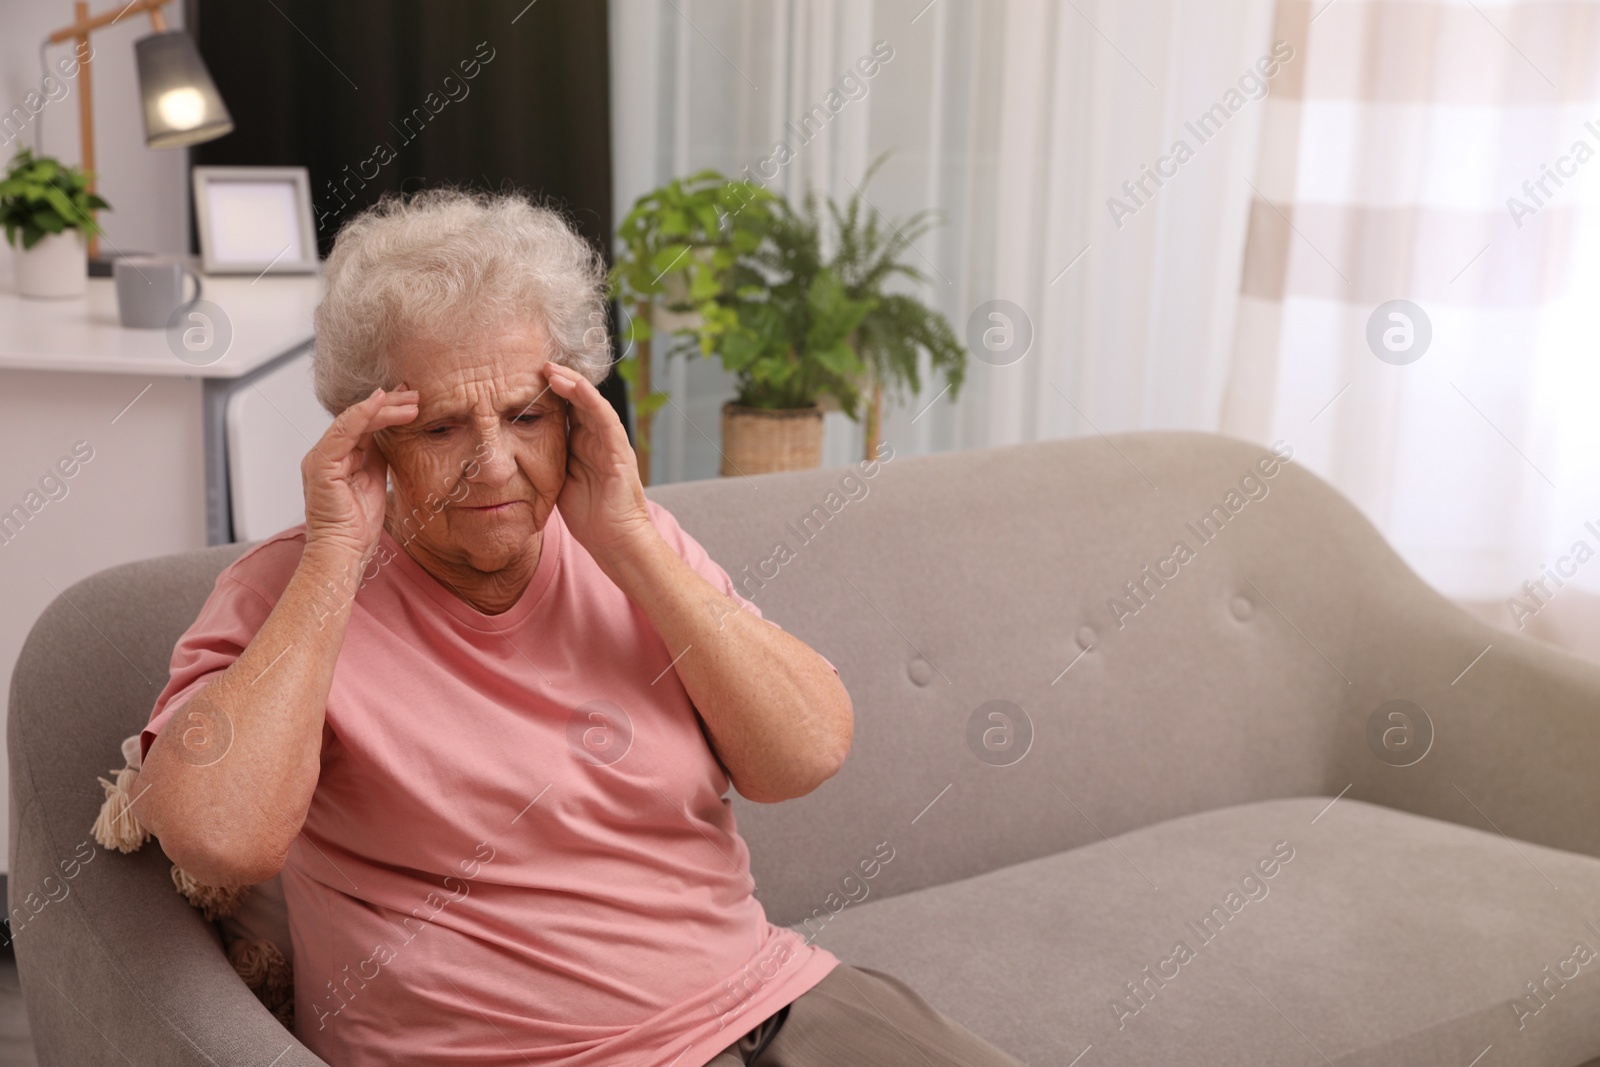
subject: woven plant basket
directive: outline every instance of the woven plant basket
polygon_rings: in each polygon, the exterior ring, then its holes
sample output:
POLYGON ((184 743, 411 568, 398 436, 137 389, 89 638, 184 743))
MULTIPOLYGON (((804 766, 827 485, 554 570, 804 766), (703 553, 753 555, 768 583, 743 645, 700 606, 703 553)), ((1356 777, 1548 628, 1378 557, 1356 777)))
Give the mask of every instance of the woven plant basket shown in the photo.
POLYGON ((818 468, 822 465, 823 413, 817 404, 807 408, 773 410, 747 407, 728 401, 722 407, 722 461, 720 473, 724 476, 741 475, 818 468))

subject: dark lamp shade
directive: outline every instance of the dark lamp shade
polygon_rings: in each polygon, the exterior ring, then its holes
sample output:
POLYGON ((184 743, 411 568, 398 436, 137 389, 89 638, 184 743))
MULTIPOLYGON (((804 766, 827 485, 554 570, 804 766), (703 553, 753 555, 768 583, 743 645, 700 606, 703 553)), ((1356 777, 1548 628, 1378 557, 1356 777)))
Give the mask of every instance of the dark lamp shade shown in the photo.
POLYGON ((180 29, 148 35, 135 42, 137 72, 143 104, 144 127, 147 145, 156 149, 181 147, 209 141, 231 132, 235 126, 191 37, 180 29))

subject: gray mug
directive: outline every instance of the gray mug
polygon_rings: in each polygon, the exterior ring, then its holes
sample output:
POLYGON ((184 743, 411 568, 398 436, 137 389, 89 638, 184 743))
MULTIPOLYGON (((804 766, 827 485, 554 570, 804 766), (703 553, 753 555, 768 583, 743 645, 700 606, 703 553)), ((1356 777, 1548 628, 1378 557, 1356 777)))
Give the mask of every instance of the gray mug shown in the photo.
POLYGON ((133 256, 114 259, 113 268, 120 323, 125 327, 144 328, 165 328, 174 312, 200 299, 202 288, 199 274, 175 260, 149 256, 133 256), (185 275, 193 279, 195 286, 194 296, 185 301, 183 294, 185 275))

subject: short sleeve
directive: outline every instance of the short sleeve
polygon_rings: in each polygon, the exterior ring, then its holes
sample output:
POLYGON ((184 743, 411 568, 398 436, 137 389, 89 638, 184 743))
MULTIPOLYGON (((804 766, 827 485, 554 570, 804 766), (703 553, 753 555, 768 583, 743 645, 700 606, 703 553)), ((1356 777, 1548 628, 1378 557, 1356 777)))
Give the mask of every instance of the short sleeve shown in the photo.
POLYGON ((151 718, 141 734, 141 761, 147 754, 158 733, 189 698, 228 668, 242 653, 269 616, 299 554, 297 547, 291 557, 283 551, 262 553, 260 545, 221 572, 195 620, 176 643, 169 664, 169 678, 152 709, 151 718), (271 581, 275 571, 282 582, 271 581), (263 588, 262 577, 268 580, 263 588))
MULTIPOLYGON (((666 508, 652 500, 647 500, 647 512, 665 541, 694 571, 745 610, 774 626, 778 624, 766 618, 757 606, 743 595, 727 572, 713 560, 701 544, 679 525, 676 519, 666 508)), ((819 656, 838 675, 838 669, 818 651, 819 656)))

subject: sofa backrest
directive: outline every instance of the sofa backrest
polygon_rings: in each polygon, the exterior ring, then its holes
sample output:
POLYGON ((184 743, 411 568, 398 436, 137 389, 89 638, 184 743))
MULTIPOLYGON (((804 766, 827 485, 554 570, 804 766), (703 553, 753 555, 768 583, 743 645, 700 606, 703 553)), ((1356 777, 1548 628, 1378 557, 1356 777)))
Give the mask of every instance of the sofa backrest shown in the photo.
POLYGON ((1393 771, 1371 755, 1364 734, 1368 714, 1389 698, 1415 697, 1386 667, 1390 625, 1421 649, 1432 637, 1405 633, 1398 615, 1436 615, 1473 636, 1447 640, 1464 667, 1486 630, 1450 607, 1408 569, 1355 507, 1315 476, 1258 445, 1201 433, 1151 433, 1074 439, 879 462, 870 477, 859 467, 663 486, 652 491, 767 615, 832 660, 850 689, 857 715, 854 748, 844 770, 809 796, 773 807, 734 800, 764 904, 774 922, 791 923, 863 890, 858 868, 885 841, 896 857, 866 890, 887 895, 969 876, 1189 813, 1268 798, 1336 794, 1359 776, 1369 798, 1401 787, 1371 773, 1393 771))
MULTIPOLYGON (((1383 663, 1398 605, 1421 605, 1471 636, 1451 635, 1448 662, 1487 629, 1450 610, 1403 565, 1356 509, 1317 478, 1259 446, 1209 435, 1173 433, 1086 438, 877 462, 874 466, 675 484, 650 489, 765 613, 836 664, 855 701, 856 739, 845 769, 806 798, 774 806, 734 800, 761 896, 774 922, 799 922, 888 846, 896 857, 879 871, 872 892, 899 893, 1058 851, 1174 816, 1257 799, 1337 792, 1374 761, 1362 735, 1367 714, 1386 698, 1412 695, 1383 663)), ((240 545, 117 567, 75 586, 40 619, 14 677, 11 727, 14 858, 22 809, 38 799, 53 848, 85 836, 99 802, 92 780, 148 714, 175 643, 240 545)))

